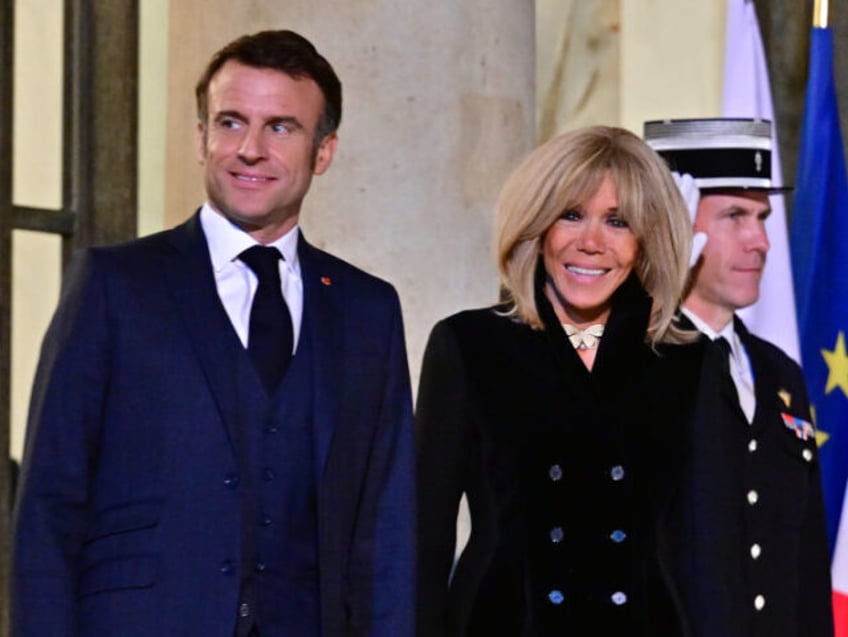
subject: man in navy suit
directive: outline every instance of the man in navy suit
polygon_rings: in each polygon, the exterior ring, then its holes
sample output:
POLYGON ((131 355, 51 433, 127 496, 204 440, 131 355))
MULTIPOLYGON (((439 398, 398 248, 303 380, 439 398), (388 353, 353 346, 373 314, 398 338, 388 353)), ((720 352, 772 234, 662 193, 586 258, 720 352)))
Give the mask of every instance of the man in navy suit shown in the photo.
POLYGON ((60 303, 45 339, 34 387, 14 528, 12 591, 13 634, 17 637, 260 637, 411 636, 413 631, 414 525, 410 387, 398 297, 391 286, 308 244, 298 226, 298 215, 313 175, 324 174, 333 159, 341 110, 341 85, 332 68, 307 40, 288 30, 242 36, 215 54, 198 84, 198 156, 205 169, 207 201, 189 221, 174 229, 122 245, 85 251, 70 266, 60 303), (249 256, 257 251, 272 264, 264 268, 249 256))
POLYGON ((777 347, 749 332, 735 312, 756 302, 769 247, 765 222, 771 211, 768 195, 785 190, 771 181, 771 123, 764 120, 720 118, 716 119, 655 121, 645 124, 645 138, 669 163, 693 215, 696 245, 703 249, 692 270, 689 289, 682 310, 684 324, 700 332, 708 343, 691 437, 691 455, 680 491, 678 529, 672 542, 677 554, 674 574, 680 587, 682 611, 688 618, 689 634, 698 637, 827 637, 833 634, 830 600, 829 561, 816 441, 805 384, 799 366, 777 347))

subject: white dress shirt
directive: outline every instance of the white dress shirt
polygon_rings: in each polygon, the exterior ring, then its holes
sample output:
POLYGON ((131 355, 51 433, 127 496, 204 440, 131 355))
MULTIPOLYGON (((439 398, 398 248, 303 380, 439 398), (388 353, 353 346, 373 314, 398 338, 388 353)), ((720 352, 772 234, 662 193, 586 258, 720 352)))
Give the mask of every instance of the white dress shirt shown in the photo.
MULTIPOLYGON (((200 223, 207 241, 218 294, 234 329, 243 346, 247 347, 251 305, 259 282, 254 272, 238 258, 243 251, 259 243, 251 236, 217 212, 206 202, 200 210, 200 223)), ((288 233, 269 245, 277 248, 285 258, 279 263, 282 293, 290 312, 293 330, 293 354, 299 341, 303 310, 303 285, 297 251, 299 229, 296 224, 288 233)))
POLYGON ((733 319, 718 333, 696 315, 684 307, 682 312, 694 325, 700 331, 713 341, 721 337, 725 338, 730 347, 729 362, 730 373, 738 394, 740 405, 749 423, 752 423, 756 407, 753 373, 748 355, 734 328, 733 319))

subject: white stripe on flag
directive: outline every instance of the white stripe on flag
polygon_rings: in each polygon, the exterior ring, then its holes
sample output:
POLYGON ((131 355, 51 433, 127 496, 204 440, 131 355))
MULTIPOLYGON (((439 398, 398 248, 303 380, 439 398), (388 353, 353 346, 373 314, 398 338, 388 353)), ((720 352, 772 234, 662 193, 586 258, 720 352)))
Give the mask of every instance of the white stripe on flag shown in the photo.
MULTIPOLYGON (((774 113, 765 55, 753 1, 745 0, 728 0, 726 29, 723 104, 723 115, 729 117, 757 117, 774 121, 774 113)), ((773 195, 771 199, 772 214, 767 221, 766 226, 771 247, 761 284, 759 301, 739 313, 751 331, 781 348, 795 361, 800 362, 800 353, 785 208, 783 195, 773 195)), ((772 130, 772 179, 774 184, 783 185, 779 157, 775 124, 772 130)))
POLYGON ((832 561, 832 589, 843 594, 848 595, 848 489, 846 492, 841 511, 839 529, 835 543, 832 561))

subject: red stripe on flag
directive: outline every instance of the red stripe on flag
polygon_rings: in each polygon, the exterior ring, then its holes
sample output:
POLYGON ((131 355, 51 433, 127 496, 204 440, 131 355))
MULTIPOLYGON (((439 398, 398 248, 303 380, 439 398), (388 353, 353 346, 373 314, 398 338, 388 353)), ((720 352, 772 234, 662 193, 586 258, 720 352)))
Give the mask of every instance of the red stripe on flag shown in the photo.
POLYGON ((848 594, 833 591, 832 598, 835 632, 835 637, 848 637, 848 594))

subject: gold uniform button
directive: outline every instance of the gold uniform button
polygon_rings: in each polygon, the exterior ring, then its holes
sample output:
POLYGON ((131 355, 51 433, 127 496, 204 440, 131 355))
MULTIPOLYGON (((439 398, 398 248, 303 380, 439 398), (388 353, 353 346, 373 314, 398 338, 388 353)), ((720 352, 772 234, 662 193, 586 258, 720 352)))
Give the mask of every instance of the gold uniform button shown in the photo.
POLYGON ((752 453, 756 451, 758 446, 758 443, 756 439, 751 439, 748 444, 748 451, 752 453))
POLYGON ((754 607, 757 611, 761 611, 764 607, 766 602, 764 595, 757 595, 754 600, 754 607))
POLYGON ((802 453, 802 456, 806 462, 811 462, 813 458, 813 453, 809 448, 805 448, 802 453))
POLYGON ((752 490, 748 491, 747 496, 747 500, 750 505, 755 505, 758 501, 759 496, 757 491, 752 489, 752 490))
POLYGON ((761 546, 757 543, 753 543, 750 548, 750 553, 751 557, 755 560, 760 557, 762 551, 761 546))

